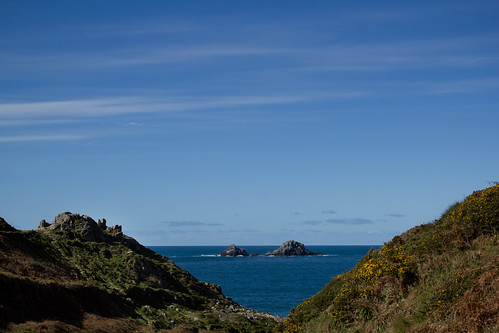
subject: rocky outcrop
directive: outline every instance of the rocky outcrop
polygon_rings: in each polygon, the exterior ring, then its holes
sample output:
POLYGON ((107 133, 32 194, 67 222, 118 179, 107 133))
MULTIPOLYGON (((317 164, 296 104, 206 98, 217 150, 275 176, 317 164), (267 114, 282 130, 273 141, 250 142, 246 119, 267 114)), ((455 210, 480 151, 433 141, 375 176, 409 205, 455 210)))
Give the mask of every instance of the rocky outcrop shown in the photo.
POLYGON ((246 257, 251 255, 244 249, 236 247, 233 243, 229 247, 220 253, 220 256, 227 257, 236 257, 241 256, 246 257))
POLYGON ((304 244, 293 240, 291 240, 284 243, 277 249, 275 251, 266 253, 265 256, 318 256, 322 255, 321 253, 313 252, 305 248, 304 244))
POLYGON ((256 332, 269 333, 281 318, 244 308, 223 294, 220 287, 211 283, 200 281, 168 259, 143 246, 131 237, 123 235, 121 226, 107 227, 104 219, 96 221, 87 216, 65 212, 57 216, 51 224, 43 220, 36 231, 16 231, 0 217, 0 323, 0 332, 9 331, 62 331, 72 332, 89 331, 129 332, 156 331, 211 331, 215 328, 220 332, 256 332))
POLYGON ((102 242, 123 241, 123 235, 121 226, 107 227, 105 218, 96 222, 90 217, 85 215, 75 214, 67 211, 56 216, 54 220, 51 224, 46 222, 45 220, 42 220, 38 228, 39 231, 58 231, 63 233, 72 238, 76 237, 77 235, 88 241, 102 242))
POLYGON ((0 217, 0 231, 16 231, 16 229, 6 222, 4 219, 0 217))

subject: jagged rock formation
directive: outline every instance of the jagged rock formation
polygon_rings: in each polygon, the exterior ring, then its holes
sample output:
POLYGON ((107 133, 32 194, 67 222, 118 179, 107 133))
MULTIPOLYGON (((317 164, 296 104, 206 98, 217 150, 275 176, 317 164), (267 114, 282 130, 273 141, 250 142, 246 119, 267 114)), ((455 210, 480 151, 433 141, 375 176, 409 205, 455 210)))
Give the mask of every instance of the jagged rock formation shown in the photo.
POLYGON ((104 218, 97 223, 89 216, 77 214, 73 214, 69 212, 65 212, 56 216, 51 225, 44 220, 42 220, 38 228, 39 231, 44 231, 48 230, 53 231, 62 231, 68 238, 76 238, 75 232, 79 232, 82 238, 88 241, 100 242, 119 241, 123 240, 122 227, 117 225, 110 228, 106 226, 106 222, 104 218))
POLYGON ((10 225, 1 217, 0 218, 0 231, 16 231, 16 229, 10 225))
POLYGON ((233 244, 232 243, 229 247, 220 253, 220 256, 227 257, 236 257, 241 256, 246 257, 251 255, 244 249, 240 248, 239 248, 233 244))
POLYGON ((266 253, 265 256, 318 256, 322 255, 321 253, 313 252, 305 248, 304 244, 293 240, 289 240, 281 245, 279 248, 271 252, 266 253))
POLYGON ((104 218, 96 222, 88 216, 65 212, 57 216, 51 224, 42 221, 38 229, 31 231, 17 231, 1 218, 0 223, 0 331, 113 331, 126 332, 167 330, 180 327, 179 332, 188 329, 192 331, 207 330, 253 332, 270 332, 279 318, 242 307, 223 295, 220 286, 200 281, 168 259, 141 245, 132 238, 123 234, 120 226, 107 227, 104 218))

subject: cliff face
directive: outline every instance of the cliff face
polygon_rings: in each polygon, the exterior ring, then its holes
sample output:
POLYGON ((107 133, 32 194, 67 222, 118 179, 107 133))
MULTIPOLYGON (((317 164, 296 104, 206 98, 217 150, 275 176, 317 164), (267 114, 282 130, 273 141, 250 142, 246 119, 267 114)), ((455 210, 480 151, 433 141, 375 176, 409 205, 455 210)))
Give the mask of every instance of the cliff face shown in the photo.
POLYGON ((37 231, 17 231, 2 220, 0 231, 0 330, 21 330, 77 331, 81 330, 126 332, 167 330, 175 328, 179 331, 217 330, 222 331, 269 332, 276 323, 275 317, 244 308, 223 295, 219 286, 199 281, 168 259, 144 247, 133 239, 123 234, 119 226, 107 227, 104 220, 95 221, 89 217, 67 212, 58 215, 51 224, 42 221, 37 231))
POLYGON ((450 207, 438 221, 416 227, 394 238, 380 249, 371 251, 350 271, 334 278, 317 294, 296 307, 284 322, 276 327, 275 332, 493 332, 499 331, 499 184, 481 191, 475 192, 463 201, 450 207))

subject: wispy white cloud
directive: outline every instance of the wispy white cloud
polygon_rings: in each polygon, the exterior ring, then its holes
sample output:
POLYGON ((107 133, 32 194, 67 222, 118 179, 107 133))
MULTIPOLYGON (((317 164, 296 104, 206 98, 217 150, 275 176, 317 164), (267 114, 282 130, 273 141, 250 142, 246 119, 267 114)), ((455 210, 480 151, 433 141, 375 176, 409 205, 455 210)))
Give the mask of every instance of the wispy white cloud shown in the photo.
POLYGON ((310 220, 312 221, 304 221, 300 222, 301 224, 308 225, 319 225, 325 223, 322 221, 310 220))
POLYGON ((478 36, 474 38, 459 38, 412 40, 392 42, 375 42, 351 44, 346 43, 338 44, 319 49, 302 50, 305 61, 301 62, 302 66, 297 66, 297 70, 318 71, 365 71, 408 70, 425 69, 439 67, 472 67, 489 65, 498 62, 499 58, 491 51, 489 55, 483 55, 483 45, 495 44, 499 41, 497 37, 478 36), (476 48, 480 53, 473 53, 476 48))
POLYGON ((372 224, 373 222, 372 220, 359 218, 346 218, 344 219, 329 219, 325 221, 325 222, 333 224, 338 224, 355 225, 372 224))
POLYGON ((149 104, 149 109, 151 109, 150 104, 143 100, 134 98, 110 98, 106 99, 73 100, 63 101, 36 102, 18 103, 8 103, 0 104, 0 118, 8 119, 31 118, 58 117, 72 118, 73 117, 85 117, 106 116, 118 114, 136 113, 140 110, 136 105, 140 105, 145 109, 146 104, 149 104))
MULTIPOLYGON (((0 52, 0 58, 7 68, 31 68, 35 66, 37 70, 74 69, 97 69, 193 62, 210 58, 224 61, 228 58, 254 56, 271 61, 275 55, 290 65, 288 70, 292 71, 298 69, 310 71, 370 71, 431 68, 440 66, 457 67, 483 66, 499 62, 495 52, 483 53, 484 46, 497 44, 498 38, 494 36, 475 36, 471 37, 412 40, 404 40, 392 42, 362 42, 354 43, 344 42, 330 43, 321 47, 308 45, 303 41, 297 41, 292 48, 279 43, 277 36, 275 41, 262 41, 254 40, 246 43, 209 40, 200 45, 198 41, 185 45, 162 46, 157 43, 146 45, 138 43, 134 46, 121 47, 99 52, 64 52, 30 55, 12 52, 0 52), (475 49, 481 52, 475 53, 475 49)), ((276 67, 274 62, 269 62, 274 69, 276 67)))
POLYGON ((45 119, 47 120, 39 119, 29 119, 23 118, 25 119, 5 120, 0 120, 0 127, 18 127, 22 126, 43 125, 47 125, 62 124, 70 122, 70 120, 66 119, 45 119))
POLYGON ((164 221, 160 223, 166 224, 172 227, 190 227, 197 226, 195 227, 204 226, 223 226, 223 224, 217 223, 208 223, 196 221, 164 221))
POLYGON ((140 122, 132 121, 131 122, 127 122, 127 123, 123 125, 126 127, 143 127, 147 125, 145 124, 140 122))
POLYGON ((72 52, 52 54, 39 54, 35 57, 30 55, 14 53, 0 53, 0 59, 11 68, 32 68, 34 64, 37 70, 53 70, 60 69, 64 70, 77 69, 99 69, 119 67, 124 67, 167 64, 172 63, 186 63, 208 58, 219 58, 249 56, 259 56, 283 54, 292 54, 296 52, 291 49, 261 46, 219 45, 209 45, 202 47, 163 48, 155 46, 148 47, 141 45, 136 48, 124 49, 95 53, 86 52, 72 53, 72 52))
POLYGON ((485 78, 479 78, 464 80, 460 80, 443 82, 429 83, 425 84, 427 87, 427 94, 444 94, 463 93, 467 93, 486 92, 494 90, 495 92, 499 87, 499 79, 495 78, 483 77, 485 78))
MULTIPOLYGON (((52 117, 75 118, 103 117, 127 114, 133 114, 157 112, 182 111, 200 109, 223 108, 250 105, 278 104, 295 102, 304 98, 293 96, 295 97, 236 96, 223 96, 214 98, 179 98, 160 100, 137 97, 132 99, 127 97, 78 100, 40 102, 14 103, 8 103, 0 104, 0 121, 24 118, 43 118, 52 117)), ((15 124, 14 121, 9 124, 15 124)))
POLYGON ((128 21, 126 25, 114 24, 103 24, 90 27, 85 27, 78 30, 85 30, 80 36, 93 39, 102 39, 122 37, 130 38, 136 36, 165 35, 169 35, 190 32, 196 33, 203 27, 199 23, 187 20, 158 20, 150 19, 146 20, 138 19, 128 21))
MULTIPOLYGON (((19 126, 63 123, 83 119, 108 117, 137 114, 156 113, 166 114, 175 112, 175 116, 179 117, 179 112, 211 110, 223 110, 255 106, 267 106, 281 104, 286 104, 317 100, 349 98, 363 96, 362 92, 335 92, 326 94, 306 93, 293 95, 271 96, 264 96, 260 95, 248 96, 186 97, 157 98, 139 97, 118 97, 57 101, 10 103, 0 104, 0 126, 19 126)), ((125 125, 139 127, 144 123, 137 121, 129 121, 125 125)))
POLYGON ((369 219, 353 218, 343 218, 339 219, 328 219, 324 221, 317 220, 313 220, 303 221, 299 224, 316 226, 318 225, 335 224, 356 225, 371 224, 373 223, 373 221, 369 219))
MULTIPOLYGON (((303 93, 290 96, 274 96, 273 95, 197 97, 180 96, 168 97, 115 97, 71 100, 6 103, 0 104, 0 126, 3 130, 0 142, 5 143, 45 141, 83 140, 92 138, 145 133, 145 128, 159 128, 166 126, 171 127, 171 122, 165 122, 165 116, 176 123, 175 130, 181 130, 186 126, 199 126, 210 129, 241 124, 252 124, 271 121, 282 121, 281 117, 273 120, 271 114, 252 113, 251 109, 257 105, 258 109, 274 105, 296 103, 321 99, 346 98, 339 92, 337 97, 332 94, 303 93), (247 112, 233 112, 238 110, 246 110, 247 112)), ((294 121, 289 117, 284 121, 294 121)))
POLYGON ((397 213, 390 213, 385 215, 388 215, 386 216, 398 218, 406 217, 406 215, 397 213))
POLYGON ((93 136, 85 135, 29 135, 17 136, 0 136, 0 143, 30 142, 51 141, 64 141, 81 140, 86 139, 93 138, 93 136))

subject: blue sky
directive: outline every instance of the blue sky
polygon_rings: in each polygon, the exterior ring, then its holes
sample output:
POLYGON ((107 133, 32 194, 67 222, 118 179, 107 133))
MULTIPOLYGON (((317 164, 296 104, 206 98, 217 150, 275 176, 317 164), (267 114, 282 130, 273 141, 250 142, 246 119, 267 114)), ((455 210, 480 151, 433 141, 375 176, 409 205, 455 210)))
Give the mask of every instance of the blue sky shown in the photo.
POLYGON ((495 1, 308 1, 19 1, 0 2, 0 216, 19 229, 35 229, 42 218, 51 221, 59 212, 70 211, 108 220, 108 224, 123 224, 124 232, 146 245, 244 245, 279 244, 292 238, 307 244, 381 244, 409 228, 436 219, 449 205, 499 179, 499 130, 499 4, 495 1))

